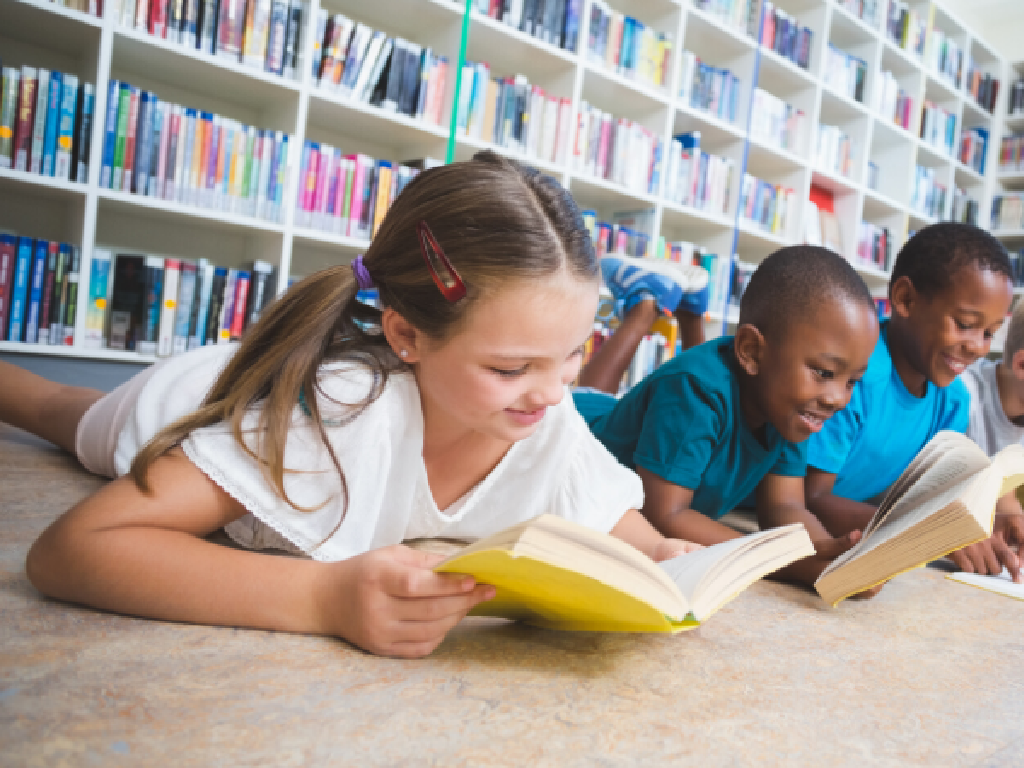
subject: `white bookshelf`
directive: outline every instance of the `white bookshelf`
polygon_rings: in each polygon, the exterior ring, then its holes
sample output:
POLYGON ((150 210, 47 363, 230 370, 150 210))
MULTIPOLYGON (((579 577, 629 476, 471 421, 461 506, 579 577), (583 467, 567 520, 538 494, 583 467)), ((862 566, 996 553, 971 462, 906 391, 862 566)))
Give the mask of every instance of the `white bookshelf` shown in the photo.
MULTIPOLYGON (((0 228, 82 246, 82 275, 88 275, 93 248, 191 258, 205 257, 222 266, 238 266, 257 257, 273 262, 281 275, 306 275, 331 264, 350 261, 368 242, 297 226, 294 211, 300 151, 306 139, 398 162, 426 156, 445 158, 464 4, 455 0, 309 0, 304 12, 296 79, 289 80, 194 51, 121 26, 113 12, 117 2, 106 0, 106 17, 99 19, 41 0, 1 0, 0 5, 0 52, 6 64, 42 66, 72 72, 97 87, 88 183, 76 184, 0 170, 0 228), (103 189, 98 184, 108 81, 113 77, 156 92, 159 97, 290 134, 290 154, 281 223, 103 189), (317 87, 311 76, 313 25, 320 6, 432 48, 451 62, 441 127, 349 101, 317 87)), ((551 94, 570 99, 574 116, 583 101, 646 126, 668 146, 673 134, 701 130, 703 149, 732 158, 736 164, 727 213, 716 214, 664 201, 661 188, 647 195, 573 171, 569 166, 511 154, 559 178, 583 208, 595 209, 603 221, 616 211, 655 209, 653 239, 688 240, 719 254, 730 254, 735 239, 738 258, 755 264, 780 246, 800 242, 807 199, 812 183, 833 191, 846 255, 854 259, 858 224, 863 219, 891 229, 898 250, 908 233, 933 221, 908 207, 915 164, 930 165, 947 185, 946 217, 950 214, 954 182, 979 201, 982 227, 987 225, 995 186, 1024 188, 1024 174, 996 180, 995 166, 1002 121, 975 107, 969 95, 926 69, 922 62, 889 42, 881 26, 865 24, 831 0, 778 0, 777 5, 813 31, 810 65, 806 70, 758 45, 752 38, 684 0, 610 0, 610 6, 672 36, 673 48, 665 88, 641 84, 589 61, 586 52, 591 0, 584 0, 578 51, 564 51, 473 11, 466 59, 488 62, 493 76, 522 74, 551 94), (983 177, 917 138, 923 99, 942 104, 957 116, 957 127, 978 125, 992 129, 987 174, 983 177), (736 73, 744 85, 735 124, 724 121, 678 100, 683 49, 736 73), (796 210, 788 232, 780 236, 764 232, 736 217, 740 166, 746 151, 748 173, 796 190, 796 210), (754 84, 804 110, 808 136, 791 152, 748 137, 748 103, 754 84), (868 62, 864 104, 833 91, 823 83, 824 52, 829 41, 868 62), (814 134, 819 121, 840 126, 854 141, 854 165, 848 178, 814 167, 814 134), (881 70, 892 71, 914 101, 911 131, 903 130, 872 111, 873 87, 881 70), (878 190, 866 186, 869 159, 881 168, 878 190)), ((935 4, 934 23, 1001 79, 996 115, 1003 115, 1009 73, 1001 59, 943 6, 923 0, 915 8, 923 16, 935 4)), ((139 354, 0 342, 0 351, 146 362, 139 354)), ((873 292, 883 294, 888 277, 882 270, 857 265, 873 292)), ((459 137, 454 158, 465 161, 489 142, 459 137)), ((709 315, 710 330, 722 328, 736 313, 709 315)), ((86 301, 78 301, 77 344, 82 342, 86 301)))

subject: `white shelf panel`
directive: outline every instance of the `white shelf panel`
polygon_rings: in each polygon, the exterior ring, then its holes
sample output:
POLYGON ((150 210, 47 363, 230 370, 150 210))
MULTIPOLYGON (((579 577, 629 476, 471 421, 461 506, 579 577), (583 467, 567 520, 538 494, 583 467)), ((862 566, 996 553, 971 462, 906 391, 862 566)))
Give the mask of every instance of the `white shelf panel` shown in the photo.
MULTIPOLYGON (((975 170, 954 158, 953 163, 955 172, 958 176, 966 180, 966 184, 984 184, 984 177, 975 170)), ((958 178, 958 182, 962 185, 965 183, 958 178)))
POLYGON ((981 127, 985 128, 989 127, 994 118, 993 115, 984 109, 974 101, 973 97, 969 95, 964 95, 963 100, 964 112, 962 120, 962 125, 967 128, 976 127, 981 127))
MULTIPOLYGON (((655 206, 659 200, 653 195, 630 190, 623 186, 607 180, 581 174, 573 173, 570 177, 570 189, 574 194, 581 193, 586 201, 619 206, 625 206, 627 210, 632 207, 655 206)), ((586 207, 581 200, 581 207, 586 207)))
POLYGON ((761 45, 760 50, 760 58, 758 86, 782 98, 792 91, 815 88, 817 81, 813 74, 770 49, 761 45))
POLYGON ((863 186, 862 190, 865 196, 864 205, 864 210, 865 218, 869 220, 880 218, 887 216, 903 214, 908 213, 908 208, 889 197, 875 190, 863 186))
POLYGON ((84 184, 56 179, 39 174, 0 168, 0 192, 14 194, 19 190, 30 189, 32 194, 48 198, 75 199, 84 200, 88 187, 84 184))
POLYGON ((99 43, 103 22, 99 19, 86 13, 65 8, 56 3, 43 0, 3 0, 0 4, 0 29, 6 37, 13 30, 18 30, 18 39, 40 47, 54 49, 75 55, 95 54, 99 43))
POLYGON ((158 358, 150 355, 143 355, 137 352, 117 350, 102 348, 86 348, 79 345, 71 346, 30 344, 17 342, 4 341, 0 343, 0 351, 33 355, 91 359, 135 363, 146 364, 155 362, 158 358))
POLYGON ((612 111, 616 117, 627 117, 634 120, 636 115, 642 115, 667 107, 671 99, 667 91, 631 80, 602 66, 588 63, 585 65, 584 100, 590 101, 600 108, 612 111))
POLYGON ((722 214, 717 214, 701 210, 696 208, 667 201, 663 201, 663 216, 667 219, 679 224, 699 229, 720 230, 728 230, 733 228, 734 223, 732 218, 722 214))
POLYGON ((161 217, 177 218, 185 223, 190 219, 200 220, 213 228, 258 233, 283 234, 284 228, 279 224, 247 216, 212 208, 205 208, 124 192, 100 189, 98 195, 101 205, 125 211, 139 211, 144 210, 161 217))
POLYGON ((812 170, 812 183, 830 191, 835 195, 840 195, 853 194, 861 190, 861 185, 849 178, 828 170, 815 167, 812 170))
POLYGON ((768 232, 761 229, 755 224, 745 219, 739 218, 737 251, 741 252, 747 248, 766 249, 773 250, 790 244, 789 240, 781 235, 768 232))
POLYGON ((1024 229, 1017 229, 1007 230, 992 230, 992 235, 1001 240, 1024 240, 1024 229))
POLYGON ((851 266, 859 273, 863 276, 886 282, 888 282, 891 276, 890 273, 875 266, 861 262, 851 261, 851 266))
MULTIPOLYGON (((474 61, 482 60, 490 64, 492 76, 504 76, 520 73, 527 75, 532 83, 537 79, 544 79, 576 67, 578 59, 577 54, 556 47, 524 33, 513 27, 474 11, 469 36, 467 60, 474 61)), ((586 40, 584 20, 581 19, 579 45, 583 47, 586 40)))
POLYGON ((729 325, 736 325, 739 321, 739 308, 730 305, 725 312, 717 311, 708 311, 705 315, 705 322, 715 322, 720 323, 724 321, 729 325))
POLYGON ((1008 132, 1013 132, 1024 131, 1024 113, 1019 113, 1005 118, 1005 125, 1008 132))
POLYGON ((370 241, 308 228, 294 227, 293 234, 296 240, 315 244, 336 246, 350 250, 365 252, 370 247, 370 241))
POLYGON ((337 94, 317 88, 311 91, 309 103, 309 123, 331 133, 359 136, 379 144, 402 145, 430 142, 447 142, 449 130, 423 120, 356 101, 345 99, 337 94))
MULTIPOLYGON (((685 104, 677 100, 675 104, 677 115, 676 124, 683 118, 698 122, 702 135, 702 139, 707 138, 716 143, 731 140, 742 141, 745 134, 744 130, 705 111, 685 104), (703 131, 707 131, 706 137, 703 131)), ((674 130, 673 134, 679 132, 674 130)))
POLYGON ((707 35, 722 45, 722 54, 727 57, 733 57, 754 49, 758 45, 753 39, 744 33, 721 22, 713 15, 691 5, 688 9, 686 29, 687 38, 694 34, 700 36, 707 35))
POLYGON ((470 149, 472 153, 489 149, 500 155, 511 158, 525 165, 530 166, 549 174, 559 177, 565 173, 565 169, 554 163, 543 161, 536 157, 487 142, 477 138, 463 136, 456 139, 459 145, 470 149))

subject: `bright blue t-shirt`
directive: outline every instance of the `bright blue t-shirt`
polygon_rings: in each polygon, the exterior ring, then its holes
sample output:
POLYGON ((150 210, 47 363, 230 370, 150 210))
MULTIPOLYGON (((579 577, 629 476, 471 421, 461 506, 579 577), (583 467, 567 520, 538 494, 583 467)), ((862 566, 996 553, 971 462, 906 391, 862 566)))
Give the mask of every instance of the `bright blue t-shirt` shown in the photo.
POLYGON ((659 367, 620 399, 602 393, 576 392, 573 399, 596 437, 628 468, 642 467, 669 482, 695 491, 690 507, 715 520, 738 505, 767 474, 803 477, 806 469, 806 446, 787 442, 771 425, 766 423, 761 441, 747 425, 740 409, 738 368, 734 357, 732 337, 722 337, 686 351, 659 367))
POLYGON ((940 430, 951 430, 964 433, 968 427, 970 403, 968 391, 962 381, 956 379, 948 387, 940 388, 928 381, 925 397, 916 397, 908 391, 892 363, 887 340, 888 323, 882 323, 880 336, 863 379, 855 388, 849 405, 828 420, 821 431, 811 436, 808 442, 807 462, 809 466, 837 475, 833 490, 834 495, 859 501, 872 499, 887 490, 931 438, 940 430))

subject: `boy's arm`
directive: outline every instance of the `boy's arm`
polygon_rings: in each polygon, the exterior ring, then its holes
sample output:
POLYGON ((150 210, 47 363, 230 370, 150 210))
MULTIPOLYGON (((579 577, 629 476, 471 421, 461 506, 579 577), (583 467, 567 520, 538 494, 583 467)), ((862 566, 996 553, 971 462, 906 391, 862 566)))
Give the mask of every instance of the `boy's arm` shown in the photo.
POLYGON ((742 534, 690 508, 694 491, 669 482, 650 471, 638 466, 636 470, 644 484, 645 501, 642 513, 659 532, 667 537, 695 542, 704 545, 710 545, 740 537, 742 534))
POLYGON ((875 514, 876 508, 872 505, 834 495, 833 491, 836 475, 808 466, 804 486, 804 493, 806 497, 806 508, 812 512, 831 535, 840 536, 856 531, 863 531, 875 514))

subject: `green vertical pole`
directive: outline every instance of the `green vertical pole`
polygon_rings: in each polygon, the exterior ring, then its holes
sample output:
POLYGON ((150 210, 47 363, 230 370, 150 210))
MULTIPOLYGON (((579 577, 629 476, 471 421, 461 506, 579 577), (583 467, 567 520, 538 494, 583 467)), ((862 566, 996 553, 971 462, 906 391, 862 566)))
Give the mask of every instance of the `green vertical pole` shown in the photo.
POLYGON ((455 152, 458 108, 460 96, 461 72, 465 62, 467 42, 470 23, 472 4, 473 0, 467 0, 463 18, 459 55, 455 71, 455 88, 453 104, 450 119, 450 125, 447 149, 446 164, 454 162, 455 152))

